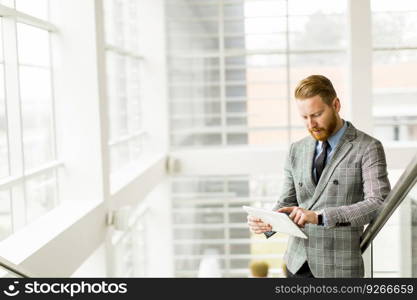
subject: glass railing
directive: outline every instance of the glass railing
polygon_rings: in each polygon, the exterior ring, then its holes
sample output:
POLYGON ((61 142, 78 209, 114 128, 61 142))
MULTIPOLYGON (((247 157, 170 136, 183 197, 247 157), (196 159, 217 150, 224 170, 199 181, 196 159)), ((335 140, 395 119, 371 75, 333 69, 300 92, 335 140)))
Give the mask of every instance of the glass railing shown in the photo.
POLYGON ((361 246, 362 252, 368 250, 369 276, 376 277, 413 277, 417 276, 417 260, 415 257, 417 253, 417 154, 400 177, 393 175, 399 179, 393 180, 395 184, 385 201, 385 203, 377 217, 366 229, 362 237, 361 246))

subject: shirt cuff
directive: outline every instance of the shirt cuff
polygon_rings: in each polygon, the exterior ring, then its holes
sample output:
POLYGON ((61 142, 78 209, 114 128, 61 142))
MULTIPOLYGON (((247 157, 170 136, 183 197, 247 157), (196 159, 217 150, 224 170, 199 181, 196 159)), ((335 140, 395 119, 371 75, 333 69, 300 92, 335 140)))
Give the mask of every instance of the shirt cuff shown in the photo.
POLYGON ((323 224, 324 226, 328 226, 327 218, 325 214, 323 213, 322 212, 323 220, 323 224))

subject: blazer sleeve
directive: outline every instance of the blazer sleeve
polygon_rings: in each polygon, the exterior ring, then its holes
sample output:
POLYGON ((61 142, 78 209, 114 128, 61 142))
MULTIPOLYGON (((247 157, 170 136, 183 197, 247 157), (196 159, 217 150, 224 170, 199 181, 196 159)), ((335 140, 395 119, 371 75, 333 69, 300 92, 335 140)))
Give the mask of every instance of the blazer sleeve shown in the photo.
POLYGON ((278 200, 273 207, 272 210, 277 210, 282 207, 293 206, 298 206, 297 198, 296 195, 296 191, 294 183, 291 163, 292 159, 293 144, 291 144, 288 156, 285 164, 284 171, 284 182, 282 190, 278 200))
POLYGON ((375 217, 381 208, 384 201, 391 189, 388 177, 386 160, 384 150, 382 145, 379 141, 374 140, 368 146, 362 158, 362 179, 364 199, 354 204, 346 206, 334 207, 324 209, 323 214, 327 221, 327 226, 336 226, 339 224, 344 224, 352 226, 362 226, 371 222, 375 217))
MULTIPOLYGON (((296 190, 294 184, 291 165, 293 144, 291 144, 288 156, 285 164, 284 171, 284 182, 283 186, 282 191, 278 200, 273 207, 272 210, 277 210, 282 207, 291 206, 298 206, 296 195, 296 190)), ((276 232, 272 231, 269 231, 264 233, 267 238, 271 237, 276 232)))

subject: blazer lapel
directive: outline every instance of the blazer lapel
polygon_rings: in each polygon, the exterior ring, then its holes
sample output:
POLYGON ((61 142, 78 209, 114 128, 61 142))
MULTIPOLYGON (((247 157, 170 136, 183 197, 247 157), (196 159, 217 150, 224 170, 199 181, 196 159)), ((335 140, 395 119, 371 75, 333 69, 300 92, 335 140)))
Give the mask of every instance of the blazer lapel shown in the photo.
POLYGON ((318 183, 315 190, 311 201, 308 206, 309 211, 311 208, 317 201, 327 185, 330 178, 337 166, 343 159, 348 153, 351 149, 353 145, 352 145, 351 141, 356 138, 356 130, 351 123, 348 122, 348 127, 344 135, 336 147, 335 151, 330 161, 325 167, 318 183))
POLYGON ((305 178, 305 182, 307 191, 313 196, 315 192, 316 186, 316 185, 313 178, 313 162, 314 158, 316 141, 312 136, 311 139, 308 139, 304 146, 304 162, 307 171, 304 176, 305 178))

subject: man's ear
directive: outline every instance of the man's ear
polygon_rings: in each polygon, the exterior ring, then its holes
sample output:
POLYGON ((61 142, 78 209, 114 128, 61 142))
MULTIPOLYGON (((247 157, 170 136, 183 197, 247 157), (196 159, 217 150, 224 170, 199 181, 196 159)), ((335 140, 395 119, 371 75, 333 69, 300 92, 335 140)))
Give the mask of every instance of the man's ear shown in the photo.
POLYGON ((339 113, 341 106, 340 101, 338 97, 335 97, 333 100, 333 107, 337 113, 338 111, 339 113))

